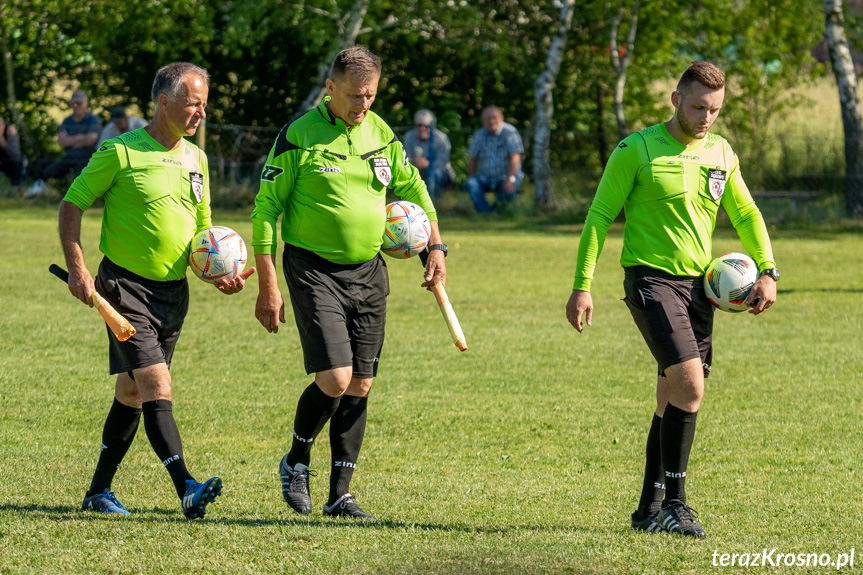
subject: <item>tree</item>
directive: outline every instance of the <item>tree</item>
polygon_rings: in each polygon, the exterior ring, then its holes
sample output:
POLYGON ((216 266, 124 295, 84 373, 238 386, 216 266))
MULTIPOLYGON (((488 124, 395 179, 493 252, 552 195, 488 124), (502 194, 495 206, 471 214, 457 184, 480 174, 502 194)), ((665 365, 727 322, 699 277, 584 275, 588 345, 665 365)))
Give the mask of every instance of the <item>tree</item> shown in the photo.
POLYGON ((363 21, 368 10, 368 0, 356 0, 346 14, 341 14, 325 10, 316 10, 315 12, 333 20, 336 25, 336 32, 327 52, 320 61, 316 83, 297 111, 297 115, 317 106, 324 95, 326 90, 325 83, 329 73, 331 64, 340 51, 346 48, 353 46, 356 42, 357 37, 361 32, 363 21))
MULTIPOLYGON (((4 10, 0 9, 0 51, 2 51, 3 60, 6 79, 6 87, 8 102, 8 106, 13 124, 20 130, 24 126, 19 109, 14 80, 14 67, 12 55, 9 45, 9 34, 6 24, 7 18, 4 10)), ((29 132, 24 131, 25 135, 29 132)))
POLYGON ((844 17, 841 0, 824 0, 825 34, 839 94, 844 134, 845 168, 845 205, 847 213, 856 217, 863 217, 863 119, 861 119, 861 109, 857 94, 857 80, 844 28, 844 17))
POLYGON ((692 27, 687 33, 693 40, 687 50, 692 59, 707 59, 722 67, 727 74, 726 95, 720 122, 729 129, 730 135, 743 145, 736 146, 737 153, 745 157, 743 163, 754 173, 750 184, 763 185, 768 152, 775 148, 769 129, 774 119, 781 117, 781 113, 798 103, 799 99, 788 95, 794 88, 810 80, 815 73, 815 61, 810 52, 823 34, 817 4, 790 0, 750 0, 744 3, 733 0, 701 0, 700 7, 693 8, 688 21, 692 27))
POLYGON ((554 207, 554 198, 549 160, 549 150, 550 132, 554 113, 553 104, 553 93, 571 26, 575 0, 565 0, 560 8, 557 31, 552 40, 546 57, 545 68, 535 81, 534 94, 536 105, 536 119, 534 129, 533 166, 536 206, 542 208, 549 209, 554 207))
POLYGON ((625 48, 619 48, 617 39, 619 28, 624 16, 624 9, 622 1, 617 14, 613 21, 610 36, 610 51, 612 63, 616 76, 613 95, 613 101, 618 130, 619 140, 625 139, 629 134, 626 123, 623 102, 623 96, 628 68, 633 58, 638 18, 638 0, 634 0, 630 13, 630 24, 625 48))
POLYGON ((57 87, 83 87, 90 91, 91 72, 95 67, 83 48, 75 40, 76 31, 70 23, 77 22, 83 12, 91 12, 92 20, 98 23, 103 12, 97 4, 90 9, 80 4, 68 6, 66 0, 6 0, 0 3, 0 31, 4 62, 2 72, 6 94, 5 105, 0 105, 0 112, 5 110, 22 133, 26 147, 25 154, 40 156, 45 148, 57 152, 55 124, 45 113, 46 107, 59 103, 57 87))

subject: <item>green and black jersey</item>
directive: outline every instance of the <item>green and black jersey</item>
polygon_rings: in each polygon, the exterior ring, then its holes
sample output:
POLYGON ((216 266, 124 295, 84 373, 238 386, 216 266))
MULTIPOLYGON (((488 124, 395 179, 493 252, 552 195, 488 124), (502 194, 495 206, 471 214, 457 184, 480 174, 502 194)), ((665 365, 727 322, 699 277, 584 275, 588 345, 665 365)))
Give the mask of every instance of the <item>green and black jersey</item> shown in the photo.
POLYGON ((610 157, 588 215, 581 237, 573 289, 589 291, 594 269, 610 225, 623 208, 625 214, 624 243, 620 261, 623 267, 645 265, 676 276, 695 277, 702 275, 712 259, 712 236, 720 203, 724 207, 746 250, 756 262, 760 270, 775 267, 769 238, 763 218, 752 198, 740 172, 738 159, 725 139, 718 135, 710 134, 685 146, 670 135, 664 124, 658 124, 631 135, 621 142, 610 157))
POLYGON ((116 264, 144 278, 160 281, 178 280, 185 277, 190 243, 196 232, 211 225, 210 195, 207 158, 202 150, 184 139, 174 150, 168 150, 154 139, 142 128, 105 141, 70 187, 64 199, 84 210, 92 205, 97 197, 104 196, 105 202, 101 228, 100 251, 116 264))
POLYGON ((253 246, 256 254, 275 254, 277 239, 275 229, 279 216, 283 214, 281 232, 283 241, 312 252, 334 263, 345 265, 369 261, 379 253, 384 228, 386 192, 388 188, 405 200, 416 203, 424 209, 431 220, 437 220, 436 212, 417 169, 408 162, 403 147, 387 124, 371 111, 361 123, 348 128, 342 120, 333 116, 326 107, 327 97, 314 109, 302 115, 283 128, 270 152, 261 177, 260 188, 252 215, 253 227, 253 246))

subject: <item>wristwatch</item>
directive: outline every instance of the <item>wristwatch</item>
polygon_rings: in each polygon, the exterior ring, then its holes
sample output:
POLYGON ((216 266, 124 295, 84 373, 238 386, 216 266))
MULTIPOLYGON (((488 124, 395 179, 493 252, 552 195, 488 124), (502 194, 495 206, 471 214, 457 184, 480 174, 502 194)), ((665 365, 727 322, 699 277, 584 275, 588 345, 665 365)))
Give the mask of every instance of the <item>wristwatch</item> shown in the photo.
POLYGON ((445 257, 446 257, 448 252, 448 248, 446 244, 432 244, 434 245, 429 245, 427 248, 428 252, 430 252, 434 250, 439 250, 443 252, 444 256, 445 257))
POLYGON ((514 184, 515 183, 517 179, 515 175, 512 175, 508 177, 508 180, 509 182, 514 184))
POLYGON ((780 273, 778 269, 774 268, 769 268, 761 271, 761 275, 766 275, 770 277, 775 281, 778 282, 780 278, 780 273))

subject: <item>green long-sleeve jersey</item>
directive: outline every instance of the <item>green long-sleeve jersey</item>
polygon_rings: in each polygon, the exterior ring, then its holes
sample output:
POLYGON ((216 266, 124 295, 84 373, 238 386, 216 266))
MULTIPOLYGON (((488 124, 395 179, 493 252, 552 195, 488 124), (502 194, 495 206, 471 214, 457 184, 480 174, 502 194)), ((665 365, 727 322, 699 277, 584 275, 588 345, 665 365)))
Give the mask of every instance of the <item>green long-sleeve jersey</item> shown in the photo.
POLYGON ((154 139, 142 128, 105 141, 70 187, 64 199, 84 210, 93 204, 97 197, 104 196, 105 204, 101 228, 100 251, 116 264, 140 276, 157 281, 179 280, 185 277, 190 243, 196 232, 211 225, 210 195, 207 157, 198 147, 183 139, 174 150, 168 150, 154 139))
POLYGON ((658 124, 631 135, 622 141, 610 157, 587 217, 580 241, 573 289, 589 291, 596 263, 610 225, 623 208, 625 216, 624 241, 620 262, 623 267, 645 265, 676 276, 697 277, 704 273, 712 258, 712 236, 720 203, 724 207, 746 250, 756 262, 760 270, 775 267, 770 242, 764 221, 740 173, 739 161, 726 140, 718 135, 710 134, 685 146, 670 135, 664 124, 658 124))
POLYGON ((381 246, 385 220, 386 189, 424 208, 431 221, 437 221, 436 212, 417 169, 407 159, 403 147, 387 124, 372 111, 360 124, 348 128, 342 120, 333 116, 326 107, 327 97, 314 109, 298 117, 282 129, 267 158, 253 212, 253 247, 256 254, 276 254, 276 229, 277 220, 282 213, 281 234, 285 242, 308 250, 336 264, 353 264, 369 261, 377 255, 381 246))

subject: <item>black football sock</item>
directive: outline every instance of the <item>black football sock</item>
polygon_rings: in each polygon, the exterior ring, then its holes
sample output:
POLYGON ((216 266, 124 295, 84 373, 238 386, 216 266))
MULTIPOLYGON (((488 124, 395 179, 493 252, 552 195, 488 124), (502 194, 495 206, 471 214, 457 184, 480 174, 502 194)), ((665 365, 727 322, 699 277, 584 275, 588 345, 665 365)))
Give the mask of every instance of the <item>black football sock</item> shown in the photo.
POLYGON ((182 498, 186 490, 185 481, 193 478, 187 469, 183 457, 182 443, 178 429, 172 413, 172 402, 167 400, 156 400, 143 403, 143 415, 146 433, 155 452, 165 466, 174 484, 178 497, 182 498))
POLYGON ((328 504, 331 505, 342 496, 349 492, 349 485, 357 463, 365 432, 367 416, 367 397, 343 396, 338 408, 330 421, 330 441, 332 453, 332 468, 330 478, 330 490, 328 504))
POLYGON ((120 402, 115 398, 104 423, 101 451, 93 478, 89 489, 86 495, 90 496, 110 488, 115 474, 134 439, 139 424, 141 409, 128 406, 120 402))
POLYGON ((695 432, 697 412, 692 413, 681 410, 669 403, 665 410, 661 425, 661 442, 662 460, 665 473, 666 490, 665 502, 676 500, 686 503, 685 486, 686 470, 695 432))
POLYGON ((337 410, 340 402, 340 397, 331 397, 326 395, 314 381, 305 389, 298 402, 294 425, 292 444, 286 461, 292 468, 297 462, 308 466, 310 462, 310 455, 313 443, 327 422, 337 410))
POLYGON ((662 419, 654 413, 647 439, 646 452, 646 458, 642 490, 636 513, 637 519, 643 519, 650 515, 654 515, 659 512, 665 491, 664 475, 662 462, 661 439, 660 431, 662 423, 662 419))

